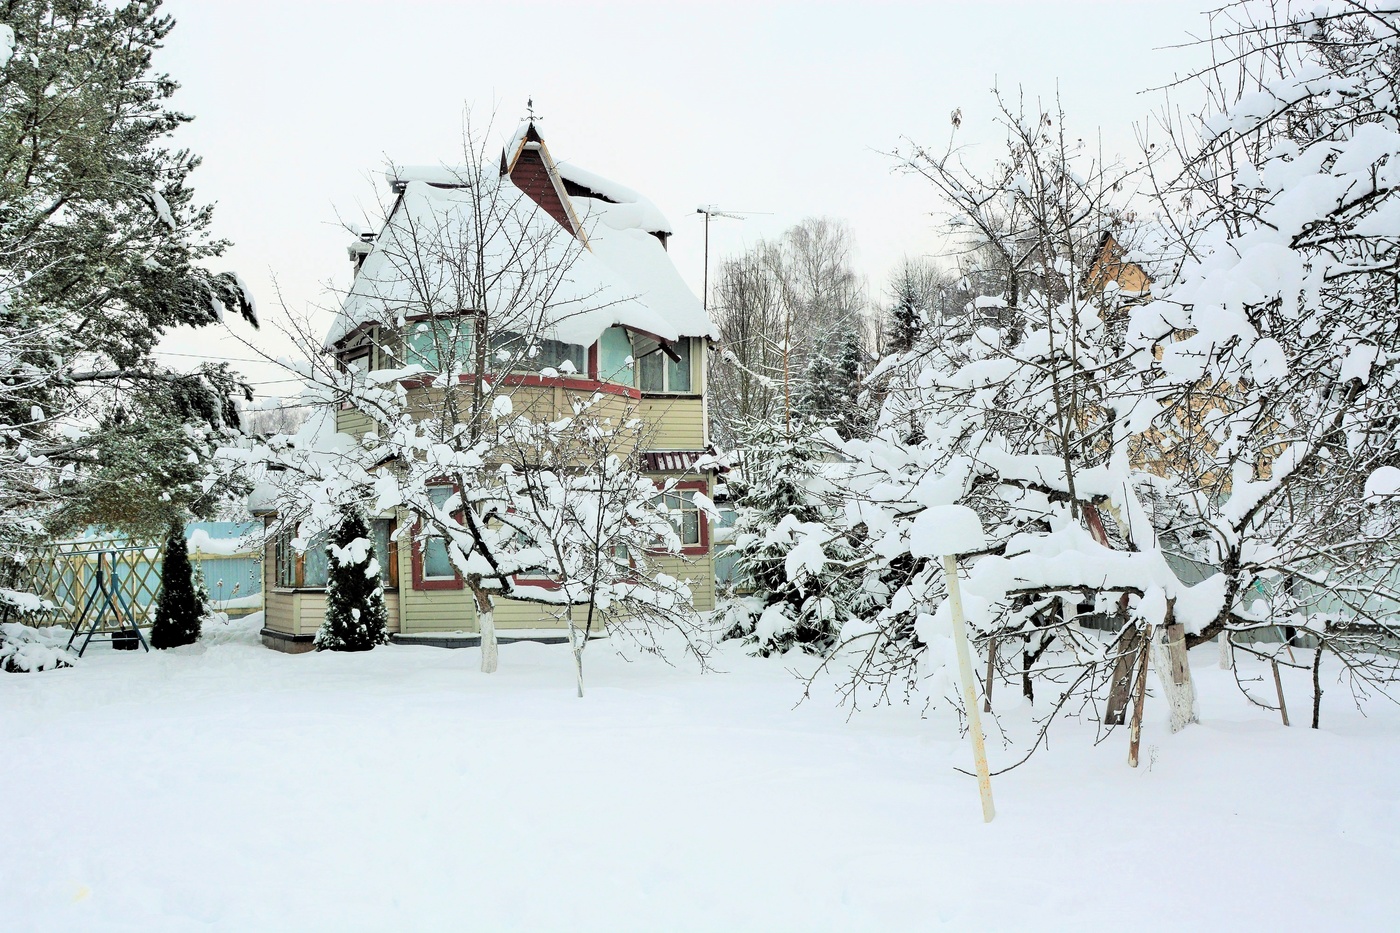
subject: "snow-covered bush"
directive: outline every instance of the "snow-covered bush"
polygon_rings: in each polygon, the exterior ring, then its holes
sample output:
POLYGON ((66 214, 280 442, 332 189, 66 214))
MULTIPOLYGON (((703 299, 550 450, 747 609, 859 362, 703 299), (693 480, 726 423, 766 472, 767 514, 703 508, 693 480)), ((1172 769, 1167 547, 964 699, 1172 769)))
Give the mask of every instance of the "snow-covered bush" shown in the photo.
POLYGON ((0 623, 0 671, 8 673, 27 673, 71 667, 78 662, 78 657, 66 648, 66 642, 71 633, 68 629, 60 627, 35 628, 18 622, 0 623))
POLYGON ((325 618, 314 639, 316 650, 358 651, 371 649, 388 642, 387 621, 379 563, 366 521, 359 510, 346 509, 328 545, 328 571, 325 618))

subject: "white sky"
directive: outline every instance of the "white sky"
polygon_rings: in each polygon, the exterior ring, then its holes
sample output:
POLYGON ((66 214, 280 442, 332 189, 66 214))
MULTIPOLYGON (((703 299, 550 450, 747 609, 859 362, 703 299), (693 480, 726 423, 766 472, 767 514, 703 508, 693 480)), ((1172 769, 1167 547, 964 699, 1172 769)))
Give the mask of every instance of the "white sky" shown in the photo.
MULTIPOLYGON (((364 221, 384 191, 378 172, 389 158, 400 164, 451 163, 460 156, 463 106, 481 120, 496 114, 495 137, 509 136, 532 96, 552 153, 643 192, 658 204, 674 226, 671 253, 683 277, 700 293, 703 231, 698 204, 760 215, 711 223, 711 263, 814 214, 844 219, 854 231, 860 268, 877 294, 900 257, 936 250, 932 193, 924 182, 894 173, 887 152, 905 137, 937 148, 947 144, 952 110, 963 109, 959 141, 994 154, 1001 136, 991 121, 993 84, 1049 98, 1058 90, 1075 135, 1101 136, 1109 153, 1131 151, 1133 128, 1161 99, 1140 93, 1192 68, 1201 50, 1168 48, 1204 30, 1203 0, 877 3, 571 3, 308 0, 167 0, 164 9, 178 21, 157 64, 182 84, 174 105, 197 118, 177 139, 206 160, 191 179, 200 200, 217 202, 215 232, 236 244, 213 267, 239 270, 255 292, 264 324, 259 336, 237 323, 232 330, 278 353, 290 352, 278 331, 288 320, 273 290, 274 279, 292 313, 333 302, 325 287, 348 285, 347 235, 337 219, 364 221)), ((163 346, 174 353, 246 358, 252 354, 230 334, 173 334, 163 346)), ((268 381, 287 375, 266 366, 236 364, 258 382, 259 395, 279 395, 295 387, 268 381)), ((329 319, 324 311, 314 319, 319 336, 329 319)), ((170 356, 169 363, 198 362, 193 356, 170 356)))

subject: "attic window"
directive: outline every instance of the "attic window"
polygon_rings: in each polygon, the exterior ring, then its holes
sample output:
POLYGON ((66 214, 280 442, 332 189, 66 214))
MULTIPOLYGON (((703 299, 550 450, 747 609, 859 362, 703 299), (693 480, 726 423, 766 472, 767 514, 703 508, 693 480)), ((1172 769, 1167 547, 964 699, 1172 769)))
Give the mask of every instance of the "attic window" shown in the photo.
POLYGON ((585 346, 548 339, 530 339, 519 333, 504 331, 491 336, 491 369, 536 372, 551 369, 564 373, 582 374, 587 372, 587 355, 585 346))
POLYGON ((641 358, 638 368, 640 390, 649 393, 663 393, 686 394, 693 392, 692 353, 693 339, 681 338, 672 345, 680 360, 671 360, 660 350, 652 352, 641 358))
POLYGON ((406 323, 405 331, 406 362, 410 365, 419 365, 429 372, 439 372, 453 369, 455 364, 467 364, 471 360, 473 319, 464 317, 447 317, 406 323))

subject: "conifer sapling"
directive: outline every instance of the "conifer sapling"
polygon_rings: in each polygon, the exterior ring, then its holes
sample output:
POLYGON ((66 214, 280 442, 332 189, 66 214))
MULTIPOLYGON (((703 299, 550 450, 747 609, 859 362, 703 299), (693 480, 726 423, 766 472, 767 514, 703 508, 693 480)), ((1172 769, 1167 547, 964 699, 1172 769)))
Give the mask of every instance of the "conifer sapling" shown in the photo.
POLYGON ((387 618, 380 575, 380 567, 366 521, 356 509, 345 510, 327 549, 328 554, 327 607, 325 619, 314 640, 317 650, 357 651, 370 649, 387 642, 387 618))
POLYGON ((196 592, 183 522, 173 519, 168 530, 161 575, 162 586, 157 597, 155 617, 151 632, 151 645, 159 650, 194 643, 200 636, 201 620, 205 610, 204 604, 196 592))

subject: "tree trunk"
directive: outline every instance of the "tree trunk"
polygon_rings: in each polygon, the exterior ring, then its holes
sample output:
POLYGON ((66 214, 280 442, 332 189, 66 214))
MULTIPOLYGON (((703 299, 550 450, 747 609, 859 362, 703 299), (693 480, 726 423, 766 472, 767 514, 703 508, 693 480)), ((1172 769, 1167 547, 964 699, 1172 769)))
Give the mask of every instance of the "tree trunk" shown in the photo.
POLYGON ((1219 668, 1222 670, 1229 670, 1233 669, 1233 651, 1228 630, 1224 630, 1219 635, 1219 668))
POLYGON ((1323 651, 1323 645, 1319 641, 1312 669, 1312 677, 1314 693, 1311 728, 1318 729, 1320 717, 1320 704, 1322 693, 1320 682, 1320 667, 1323 651))
POLYGON ((1032 664, 1032 656, 1029 650, 1030 635, 1023 635, 1024 645, 1022 655, 1022 671, 1021 676, 1023 697, 1032 704, 1034 700, 1034 690, 1030 672, 1032 664))
POLYGON ((494 618, 492 596, 474 585, 472 589, 476 604, 481 646, 481 665, 480 669, 482 673, 495 673, 498 667, 498 646, 494 618))
POLYGON ((1187 724, 1200 722, 1196 695, 1191 677, 1186 647, 1184 626, 1171 621, 1174 607, 1169 602, 1168 623, 1159 630, 1163 638, 1154 640, 1152 648, 1152 659, 1169 706, 1171 732, 1180 732, 1187 724))
POLYGON ((992 695, 998 643, 995 636, 989 640, 987 670, 984 688, 984 702, 983 711, 990 713, 992 709, 992 695))

